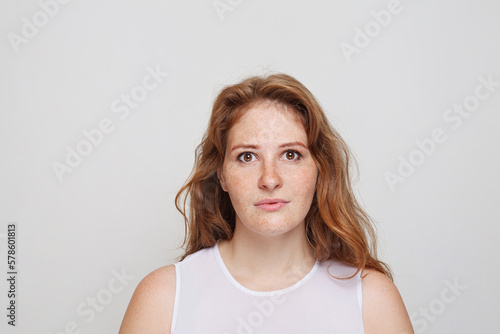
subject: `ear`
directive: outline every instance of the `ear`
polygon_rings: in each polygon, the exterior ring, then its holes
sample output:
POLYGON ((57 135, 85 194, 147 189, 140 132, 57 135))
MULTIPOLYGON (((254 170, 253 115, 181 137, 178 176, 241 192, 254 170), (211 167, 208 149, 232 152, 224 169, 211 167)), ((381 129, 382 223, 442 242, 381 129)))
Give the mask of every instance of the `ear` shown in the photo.
POLYGON ((227 192, 227 190, 224 178, 222 172, 220 168, 218 168, 217 171, 217 176, 219 180, 221 187, 223 190, 223 191, 227 192))

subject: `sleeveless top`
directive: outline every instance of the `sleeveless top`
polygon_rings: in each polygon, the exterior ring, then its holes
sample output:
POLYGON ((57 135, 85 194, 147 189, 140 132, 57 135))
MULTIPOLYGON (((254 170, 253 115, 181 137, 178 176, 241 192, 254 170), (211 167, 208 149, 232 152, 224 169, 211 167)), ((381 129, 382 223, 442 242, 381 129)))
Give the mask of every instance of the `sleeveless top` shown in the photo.
POLYGON ((182 261, 175 263, 176 277, 176 286, 174 308, 171 329, 171 334, 246 334, 310 333, 319 334, 325 333, 358 334, 364 333, 362 319, 362 300, 360 271, 351 279, 341 279, 330 277, 350 277, 357 269, 333 260, 316 262, 311 270, 302 278, 294 284, 284 289, 273 291, 254 291, 243 286, 235 280, 226 267, 219 253, 218 245, 200 250, 188 256, 182 261))

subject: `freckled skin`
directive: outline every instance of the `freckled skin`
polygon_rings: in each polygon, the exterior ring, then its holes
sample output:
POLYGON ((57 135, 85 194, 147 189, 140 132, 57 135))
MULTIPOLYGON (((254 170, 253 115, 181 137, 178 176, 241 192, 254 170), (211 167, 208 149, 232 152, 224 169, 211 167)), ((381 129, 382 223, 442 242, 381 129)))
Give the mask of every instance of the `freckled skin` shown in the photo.
POLYGON ((293 111, 284 110, 270 103, 261 103, 250 108, 233 126, 229 132, 225 159, 222 168, 218 173, 222 188, 228 193, 236 213, 236 231, 242 227, 262 235, 276 235, 285 233, 296 228, 304 228, 304 220, 310 208, 315 190, 318 171, 315 163, 307 147, 307 135, 303 126, 293 111), (277 211, 267 212, 255 205, 259 200, 277 198, 289 202, 277 211))

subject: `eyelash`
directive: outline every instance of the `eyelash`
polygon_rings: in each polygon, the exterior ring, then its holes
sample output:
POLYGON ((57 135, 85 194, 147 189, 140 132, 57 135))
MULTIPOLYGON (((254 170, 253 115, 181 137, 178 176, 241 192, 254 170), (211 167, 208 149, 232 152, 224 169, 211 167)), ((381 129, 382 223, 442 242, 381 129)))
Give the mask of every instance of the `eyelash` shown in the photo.
MULTIPOLYGON (((296 161, 301 159, 302 158, 302 154, 295 150, 288 150, 284 152, 283 152, 282 156, 286 154, 291 153, 295 154, 295 158, 291 160, 289 160, 285 158, 286 161, 296 161)), ((247 155, 245 154, 251 154, 254 158, 255 156, 255 154, 251 152, 243 152, 237 156, 237 160, 243 163, 249 163, 254 161, 248 161, 248 162, 243 160, 243 156, 247 155)))

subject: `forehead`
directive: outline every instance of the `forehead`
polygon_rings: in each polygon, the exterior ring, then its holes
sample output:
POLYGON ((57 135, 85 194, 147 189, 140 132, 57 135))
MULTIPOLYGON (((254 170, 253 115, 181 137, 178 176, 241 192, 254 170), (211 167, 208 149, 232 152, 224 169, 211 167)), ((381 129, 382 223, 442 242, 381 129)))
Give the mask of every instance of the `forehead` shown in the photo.
POLYGON ((239 118, 233 125, 229 131, 228 136, 228 142, 239 140, 249 141, 254 140, 284 140, 288 139, 301 140, 306 144, 307 140, 307 136, 301 119, 295 110, 289 107, 272 102, 266 101, 251 106, 243 112, 239 118))

